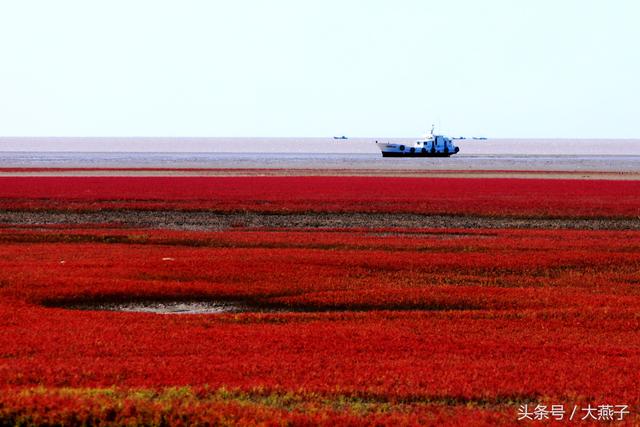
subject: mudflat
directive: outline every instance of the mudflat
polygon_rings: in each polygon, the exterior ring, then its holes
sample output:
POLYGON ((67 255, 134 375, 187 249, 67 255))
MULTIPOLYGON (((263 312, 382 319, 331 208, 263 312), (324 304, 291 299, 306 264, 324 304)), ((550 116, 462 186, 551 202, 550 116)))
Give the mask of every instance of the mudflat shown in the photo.
POLYGON ((44 211, 0 211, 0 224, 36 227, 45 227, 57 225, 110 225, 119 227, 206 231, 213 231, 243 228, 276 228, 297 229, 320 228, 338 229, 359 228, 463 228, 467 229, 482 228, 558 229, 619 230, 640 230, 640 218, 527 218, 469 215, 427 215, 404 213, 369 213, 347 212, 342 213, 326 212, 292 213, 281 214, 252 212, 241 212, 223 213, 196 211, 150 210, 104 210, 93 212, 44 211))

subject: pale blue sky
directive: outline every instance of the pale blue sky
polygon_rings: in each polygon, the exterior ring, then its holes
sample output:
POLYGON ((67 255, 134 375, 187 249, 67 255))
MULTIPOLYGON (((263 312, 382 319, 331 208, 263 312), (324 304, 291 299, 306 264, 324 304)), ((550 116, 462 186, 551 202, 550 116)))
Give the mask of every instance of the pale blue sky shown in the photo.
POLYGON ((444 131, 457 135, 484 135, 492 137, 640 137, 640 47, 640 2, 633 0, 484 0, 295 1, 91 0, 0 0, 0 136, 331 136, 415 136, 437 123, 444 131))

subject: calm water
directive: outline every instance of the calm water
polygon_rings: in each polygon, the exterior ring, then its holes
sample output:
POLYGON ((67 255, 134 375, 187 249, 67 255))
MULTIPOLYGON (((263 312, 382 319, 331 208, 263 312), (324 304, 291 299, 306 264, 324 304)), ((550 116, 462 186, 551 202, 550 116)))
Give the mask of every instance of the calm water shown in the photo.
POLYGON ((383 158, 378 154, 327 154, 307 153, 303 154, 281 153, 263 153, 259 154, 243 153, 67 153, 45 152, 10 152, 0 154, 0 167, 78 167, 189 168, 271 168, 337 169, 432 170, 496 170, 607 171, 634 172, 640 171, 640 156, 557 156, 469 155, 460 154, 449 158, 383 158))
MULTIPOLYGON (((463 140, 457 142, 461 149, 460 153, 450 158, 382 158, 373 138, 338 141, 328 138, 110 138, 0 138, 0 167, 72 167, 219 168, 298 168, 321 169, 373 169, 396 170, 410 169, 439 170, 500 170, 603 171, 640 172, 640 140, 493 140, 483 141, 463 140)), ((407 141, 411 139, 381 138, 379 140, 407 141)))

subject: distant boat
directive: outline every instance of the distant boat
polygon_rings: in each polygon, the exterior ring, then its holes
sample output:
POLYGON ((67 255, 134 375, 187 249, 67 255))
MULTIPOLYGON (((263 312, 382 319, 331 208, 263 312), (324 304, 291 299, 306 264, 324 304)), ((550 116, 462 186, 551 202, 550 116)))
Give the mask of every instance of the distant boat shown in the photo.
POLYGON ((345 140, 349 139, 347 137, 343 135, 344 136, 334 136, 333 139, 336 140, 345 140))

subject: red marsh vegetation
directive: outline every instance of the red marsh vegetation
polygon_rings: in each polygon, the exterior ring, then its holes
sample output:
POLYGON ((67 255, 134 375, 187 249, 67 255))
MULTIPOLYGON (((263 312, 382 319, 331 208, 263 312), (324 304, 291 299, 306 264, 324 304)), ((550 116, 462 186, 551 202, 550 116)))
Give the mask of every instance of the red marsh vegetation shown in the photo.
POLYGON ((426 425, 515 424, 523 407, 562 405, 567 417, 575 407, 581 420, 586 406, 628 406, 627 421, 636 422, 640 401, 640 291, 640 231, 482 228, 349 228, 242 228, 217 231, 181 231, 118 227, 107 224, 51 225, 28 222, 32 209, 40 220, 53 211, 160 210, 272 213, 335 212, 444 214, 530 218, 596 218, 620 218, 633 222, 640 214, 640 185, 639 181, 356 177, 0 177, 0 211, 15 211, 21 225, 3 224, 0 230, 0 425, 152 424, 163 425, 259 424, 270 425, 426 425), (117 311, 128 303, 144 307, 171 304, 215 304, 236 309, 227 312, 183 315, 117 311))
POLYGON ((374 230, 244 230, 220 232, 186 232, 122 229, 0 229, 0 419, 53 424, 63 422, 209 423, 382 424, 514 424, 519 404, 585 404, 640 405, 638 365, 640 361, 640 232, 615 231, 386 229, 374 230), (247 311, 209 315, 169 315, 98 310, 103 302, 168 301, 226 301, 244 304, 247 311), (85 310, 71 309, 76 304, 85 304, 85 310))
POLYGON ((0 177, 0 210, 64 210, 149 209, 204 210, 219 212, 240 211, 266 212, 374 212, 536 217, 619 217, 634 218, 640 216, 640 181, 608 180, 474 178, 426 178, 331 176, 296 177, 269 176, 265 177, 0 177))

